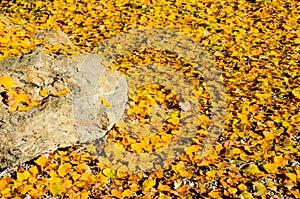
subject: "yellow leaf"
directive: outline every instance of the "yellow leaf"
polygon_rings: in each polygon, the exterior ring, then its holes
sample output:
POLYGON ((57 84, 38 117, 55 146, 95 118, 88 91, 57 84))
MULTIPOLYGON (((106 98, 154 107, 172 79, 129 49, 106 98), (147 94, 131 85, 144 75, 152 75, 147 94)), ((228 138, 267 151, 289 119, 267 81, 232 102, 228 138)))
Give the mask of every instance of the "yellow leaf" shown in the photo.
POLYGON ((145 147, 145 145, 141 143, 135 143, 131 144, 132 151, 133 150, 138 153, 141 153, 145 147))
POLYGON ((70 171, 72 167, 73 166, 69 163, 65 163, 61 165, 60 165, 57 172, 58 172, 59 176, 63 177, 70 172, 70 171))
POLYGON ((73 173, 72 174, 72 179, 75 181, 81 177, 81 175, 75 172, 73 173))
POLYGON ((261 48, 259 47, 260 48, 256 48, 251 51, 251 54, 255 56, 256 54, 256 56, 261 54, 263 52, 261 48))
POLYGON ((184 166, 182 165, 172 165, 172 170, 174 170, 177 174, 178 172, 180 176, 185 177, 190 177, 192 174, 190 172, 186 171, 184 166))
POLYGON ((122 198, 122 192, 118 190, 115 189, 111 191, 111 195, 118 198, 122 198))
POLYGON ((190 146, 186 148, 185 147, 185 151, 188 156, 192 156, 197 154, 199 151, 201 147, 198 145, 192 145, 190 146))
POLYGON ((5 195, 11 192, 11 188, 6 188, 2 190, 1 189, 1 193, 4 195, 5 195))
POLYGON ((101 97, 99 97, 100 102, 101 100, 102 106, 109 107, 113 106, 112 105, 111 103, 105 100, 105 98, 101 97))
POLYGON ((252 174, 258 173, 262 173, 261 172, 257 166, 258 165, 252 164, 250 165, 248 165, 250 166, 243 170, 245 171, 252 174))
POLYGON ((93 179, 93 175, 92 177, 89 172, 85 172, 87 173, 82 173, 80 179, 78 180, 83 181, 87 181, 88 182, 92 180, 93 179))
POLYGON ((178 125, 180 122, 181 121, 179 117, 174 117, 167 119, 167 121, 175 125, 178 125))
POLYGON ((95 153, 97 151, 96 148, 93 144, 89 144, 86 148, 86 151, 90 153, 95 153))
POLYGON ((117 177, 120 178, 124 178, 128 176, 129 175, 128 172, 128 168, 124 165, 120 167, 119 167, 117 171, 117 177))
POLYGON ((164 185, 160 182, 158 186, 158 190, 161 191, 169 191, 170 190, 170 186, 166 185, 164 185))
POLYGON ((297 189, 292 190, 290 191, 295 197, 296 198, 300 198, 300 191, 297 189))
POLYGON ((292 90, 292 94, 296 97, 300 99, 300 87, 298 87, 292 90))
POLYGON ((241 154, 241 150, 238 148, 234 148, 230 150, 229 153, 230 156, 234 155, 241 154))
POLYGON ((286 173, 285 175, 289 178, 295 183, 297 183, 297 175, 293 173, 286 173))
POLYGON ((34 187, 30 184, 31 185, 26 184, 24 185, 23 185, 21 193, 23 195, 24 193, 24 195, 28 193, 34 189, 34 187))
POLYGON ((278 166, 277 164, 273 163, 267 163, 263 165, 264 169, 267 169, 265 170, 269 173, 276 173, 278 166))
POLYGON ((139 185, 135 183, 134 183, 130 185, 130 189, 135 192, 139 190, 139 185))
POLYGON ((53 195, 57 195, 58 194, 62 191, 63 185, 63 184, 59 178, 55 178, 55 180, 54 178, 50 184, 49 190, 53 195))
POLYGON ((80 193, 80 199, 87 199, 89 195, 88 191, 84 190, 83 189, 80 193))
POLYGON ((46 166, 45 165, 48 161, 46 157, 44 156, 40 156, 35 162, 36 164, 42 167, 46 166))
POLYGON ((20 181, 26 180, 30 177, 30 173, 27 171, 23 171, 25 172, 17 172, 17 179, 20 181))
POLYGON ((274 159, 274 163, 278 166, 285 166, 288 160, 287 161, 285 157, 282 157, 282 155, 278 156, 275 156, 274 159))
POLYGON ((88 169, 89 171, 89 166, 83 163, 81 163, 77 165, 76 168, 75 168, 78 173, 83 173, 87 171, 88 169))
POLYGON ((224 56, 221 52, 217 51, 214 53, 214 56, 220 57, 224 57, 224 56))
POLYGON ((128 197, 130 197, 135 193, 129 189, 127 189, 122 192, 122 196, 123 198, 128 197))
POLYGON ((8 180, 7 182, 7 177, 2 177, 4 178, 0 179, 0 190, 2 190, 7 186, 9 185, 8 180))
POLYGON ((273 140, 275 137, 273 133, 269 131, 265 130, 264 132, 263 130, 264 137, 265 135, 265 140, 273 140))
POLYGON ((102 172, 106 177, 111 178, 116 178, 117 177, 117 173, 115 169, 113 168, 107 168, 102 171, 102 172))
POLYGON ((52 94, 55 96, 56 96, 60 97, 68 93, 68 90, 67 89, 63 89, 63 90, 55 92, 55 93, 52 94))
POLYGON ((149 190, 156 184, 155 180, 154 180, 151 178, 148 179, 143 182, 143 187, 144 191, 148 191, 149 190))
POLYGON ((178 171, 180 176, 183 177, 187 178, 192 176, 192 172, 184 170, 180 170, 178 171))
POLYGON ((220 192, 218 191, 212 191, 208 193, 208 195, 214 198, 219 198, 220 196, 220 192))
POLYGON ((262 183, 258 182, 253 182, 253 183, 258 194, 263 195, 267 190, 267 189, 262 183))
POLYGON ((29 171, 33 176, 36 176, 38 173, 39 172, 37 166, 34 166, 30 168, 29 171))
POLYGON ((242 152, 239 157, 240 157, 240 159, 244 161, 248 160, 248 156, 249 157, 246 153, 242 152))
MULTIPOLYGON (((163 196, 161 192, 160 195, 158 198, 159 199, 172 199, 172 197, 170 196, 164 195, 163 196)), ((192 198, 187 196, 186 199, 190 199, 192 198)))
POLYGON ((22 48, 30 48, 32 44, 31 45, 31 41, 27 38, 23 39, 21 42, 22 48))
POLYGON ((229 189, 228 187, 228 192, 231 194, 235 194, 237 191, 237 189, 235 188, 230 187, 229 189))
POLYGON ((197 115, 198 120, 200 123, 200 125, 206 125, 210 123, 210 120, 208 116, 203 114, 199 115, 197 115))
POLYGON ((0 85, 4 86, 4 88, 7 88, 5 89, 10 90, 12 87, 14 83, 13 79, 10 77, 0 76, 0 85))
POLYGON ((57 153, 62 156, 65 155, 67 155, 68 152, 67 151, 59 150, 58 149, 57 153))
POLYGON ((277 188, 276 183, 270 181, 266 181, 265 186, 269 188, 268 189, 275 191, 277 190, 277 188))
POLYGON ((39 95, 42 97, 47 97, 48 95, 48 90, 47 89, 43 89, 39 91, 39 95))
POLYGON ((246 191, 240 194, 240 198, 245 199, 254 199, 254 198, 251 193, 250 193, 246 191))

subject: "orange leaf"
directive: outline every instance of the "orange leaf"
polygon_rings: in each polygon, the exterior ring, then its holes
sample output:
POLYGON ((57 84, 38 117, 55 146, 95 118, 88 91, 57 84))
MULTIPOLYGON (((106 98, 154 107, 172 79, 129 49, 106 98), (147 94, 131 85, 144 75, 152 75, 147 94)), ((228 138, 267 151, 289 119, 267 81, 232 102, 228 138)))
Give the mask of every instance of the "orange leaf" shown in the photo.
POLYGON ((122 192, 118 190, 115 189, 111 191, 111 195, 118 198, 122 198, 122 192))

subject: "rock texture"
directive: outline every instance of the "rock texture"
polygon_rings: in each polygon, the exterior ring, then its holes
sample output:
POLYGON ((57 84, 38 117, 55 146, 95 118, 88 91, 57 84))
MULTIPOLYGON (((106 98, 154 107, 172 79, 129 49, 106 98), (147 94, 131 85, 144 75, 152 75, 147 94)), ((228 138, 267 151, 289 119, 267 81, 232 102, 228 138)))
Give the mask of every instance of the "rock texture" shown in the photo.
MULTIPOLYGON (((29 54, 8 59, 0 64, 0 78, 9 78, 13 79, 13 85, 11 90, 1 84, 0 89, 0 169, 29 160, 45 152, 49 152, 55 150, 60 147, 65 147, 94 140, 103 137, 110 128, 121 118, 124 111, 127 100, 127 85, 125 77, 116 72, 106 68, 100 63, 104 60, 96 54, 84 54, 74 55, 68 58, 63 55, 46 54, 42 47, 29 54), (10 106, 15 102, 17 97, 26 94, 28 102, 20 101, 15 110, 9 110, 10 106), (20 111, 23 109, 29 109, 25 111, 20 111)), ((64 33, 50 30, 41 31, 36 34, 37 38, 47 38, 49 43, 73 45, 64 33)))

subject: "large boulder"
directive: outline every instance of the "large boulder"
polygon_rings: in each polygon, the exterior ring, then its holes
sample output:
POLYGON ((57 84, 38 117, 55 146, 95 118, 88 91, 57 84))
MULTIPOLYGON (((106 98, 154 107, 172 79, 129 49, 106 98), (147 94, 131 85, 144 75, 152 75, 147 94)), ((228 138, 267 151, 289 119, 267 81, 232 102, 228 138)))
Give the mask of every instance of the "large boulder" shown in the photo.
MULTIPOLYGON (((125 109, 125 105, 127 101, 127 83, 125 77, 120 74, 116 71, 112 71, 102 65, 103 59, 97 55, 87 53, 74 55, 69 58, 63 55, 47 54, 42 47, 37 49, 29 54, 11 58, 0 63, 0 168, 11 166, 31 159, 43 153, 53 151, 60 147, 65 147, 87 142, 103 137, 122 116, 125 109)), ((49 44, 72 45, 67 36, 61 32, 48 30, 37 32, 36 37, 40 39, 46 37, 49 44)))

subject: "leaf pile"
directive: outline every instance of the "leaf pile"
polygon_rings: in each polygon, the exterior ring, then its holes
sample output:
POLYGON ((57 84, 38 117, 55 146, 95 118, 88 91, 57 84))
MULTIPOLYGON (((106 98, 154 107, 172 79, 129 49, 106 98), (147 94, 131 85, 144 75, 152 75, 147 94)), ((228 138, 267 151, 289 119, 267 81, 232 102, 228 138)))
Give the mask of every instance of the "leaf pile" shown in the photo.
MULTIPOLYGON (((8 112, 21 111, 26 111, 30 110, 33 106, 37 106, 41 104, 43 100, 37 100, 33 99, 31 95, 26 93, 22 90, 19 87, 16 91, 14 87, 16 86, 14 81, 13 78, 4 76, 0 76, 0 87, 1 87, 5 88, 3 92, 1 92, 3 99, 3 101, 7 107, 8 112)), ((55 96, 61 96, 67 93, 67 89, 65 89, 53 93, 52 95, 55 96)), ((46 89, 42 89, 39 93, 40 97, 44 98, 48 96, 48 90, 46 89)))
MULTIPOLYGON (((227 96, 227 113, 224 129, 213 149, 204 159, 199 159, 196 152, 201 149, 202 135, 197 136, 192 144, 173 162, 152 172, 130 173, 125 166, 115 169, 109 167, 99 160, 95 154, 99 146, 90 145, 81 150, 76 147, 64 149, 39 157, 34 161, 21 165, 14 171, 10 171, 0 179, 0 196, 4 198, 50 198, 54 196, 58 198, 170 198, 257 198, 300 198, 300 110, 300 2, 296 0, 212 0, 197 1, 193 0, 153 1, 109 0, 67 0, 63 1, 15 0, 0 3, 0 60, 11 56, 28 53, 41 43, 32 35, 36 30, 48 28, 59 29, 66 33, 80 50, 91 52, 103 41, 112 36, 130 29, 149 27, 158 27, 175 29, 196 41, 213 57, 216 66, 221 70, 227 96)), ((112 66, 125 74, 128 68, 151 62, 163 63, 168 66, 180 66, 187 77, 193 75, 190 65, 175 55, 151 49, 141 49, 122 56, 112 66)), ((169 102, 177 103, 171 92, 167 92, 155 85, 145 85, 144 89, 136 91, 131 100, 132 105, 129 116, 142 122, 147 126, 147 107, 153 102, 161 102, 162 107, 169 97, 169 102)), ((167 142, 174 135, 162 132, 156 135, 159 139, 147 142, 148 132, 143 132, 144 140, 138 140, 115 127, 108 135, 108 140, 113 141, 128 150, 150 152, 167 142)), ((204 86, 197 86, 195 90, 202 102, 204 114, 208 108, 209 98, 204 86)), ((169 125, 176 130, 180 118, 175 106, 168 118, 169 125)), ((69 50, 62 46, 49 46, 49 50, 59 53, 69 50)), ((205 125, 209 119, 205 114, 202 119, 205 125)), ((6 81, 1 77, 1 85, 5 87, 6 81)), ((153 118, 159 122, 164 116, 153 118)), ((204 127, 199 132, 206 132, 204 127)))

